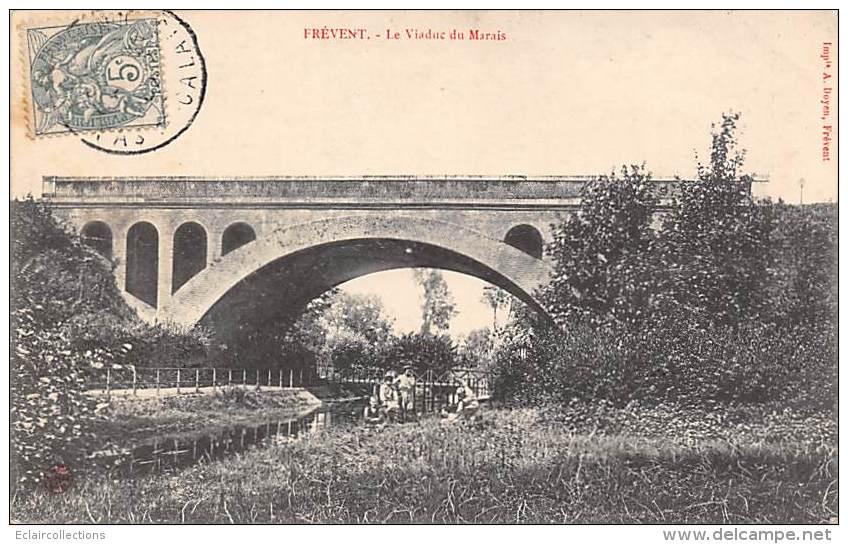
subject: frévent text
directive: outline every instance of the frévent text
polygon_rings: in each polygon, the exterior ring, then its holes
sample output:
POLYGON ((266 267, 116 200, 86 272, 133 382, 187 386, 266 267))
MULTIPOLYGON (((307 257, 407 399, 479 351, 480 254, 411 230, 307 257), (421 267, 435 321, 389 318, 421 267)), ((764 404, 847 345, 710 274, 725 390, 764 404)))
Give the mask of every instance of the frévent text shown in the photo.
POLYGON ((823 42, 820 57, 824 63, 824 67, 822 73, 821 112, 822 130, 822 161, 826 162, 831 160, 831 148, 833 144, 833 125, 831 119, 831 102, 833 94, 832 79, 833 75, 832 42, 823 42))

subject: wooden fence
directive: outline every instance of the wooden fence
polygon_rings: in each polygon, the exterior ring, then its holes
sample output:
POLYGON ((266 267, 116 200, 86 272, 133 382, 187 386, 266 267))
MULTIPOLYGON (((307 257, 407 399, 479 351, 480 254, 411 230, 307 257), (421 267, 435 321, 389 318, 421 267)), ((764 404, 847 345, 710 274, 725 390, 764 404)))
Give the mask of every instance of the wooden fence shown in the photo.
POLYGON ((313 385, 318 381, 313 372, 302 369, 240 369, 207 367, 201 368, 152 368, 124 366, 107 368, 101 377, 103 381, 95 380, 87 382, 86 389, 102 392, 108 395, 113 391, 130 391, 135 395, 141 390, 155 390, 157 395, 164 389, 176 389, 176 393, 187 392, 200 392, 200 388, 254 387, 258 389, 265 387, 293 388, 313 385))
MULTIPOLYGON (((259 389, 263 387, 284 388, 306 387, 331 383, 368 385, 371 393, 376 394, 380 384, 384 382, 385 369, 361 369, 341 375, 330 372, 329 375, 319 376, 310 369, 241 369, 206 367, 202 368, 142 368, 130 366, 105 368, 102 377, 87 382, 85 389, 107 395, 117 391, 136 395, 141 391, 160 395, 164 389, 178 393, 198 393, 204 388, 220 389, 238 387, 259 389)), ((484 372, 473 369, 453 369, 442 373, 427 371, 416 377, 416 386, 413 394, 417 406, 425 411, 433 411, 457 401, 458 386, 469 387, 478 398, 487 398, 489 394, 489 376, 484 372)))
MULTIPOLYGON (((461 386, 470 388, 479 399, 487 399, 490 395, 490 377, 488 373, 474 369, 457 368, 440 373, 430 370, 416 376, 416 386, 413 393, 415 405, 427 411, 436 411, 440 408, 457 402, 457 390, 461 386)), ((373 395, 377 393, 379 387, 384 381, 385 369, 356 369, 342 375, 330 373, 323 378, 328 382, 357 384, 367 384, 371 386, 373 395)))

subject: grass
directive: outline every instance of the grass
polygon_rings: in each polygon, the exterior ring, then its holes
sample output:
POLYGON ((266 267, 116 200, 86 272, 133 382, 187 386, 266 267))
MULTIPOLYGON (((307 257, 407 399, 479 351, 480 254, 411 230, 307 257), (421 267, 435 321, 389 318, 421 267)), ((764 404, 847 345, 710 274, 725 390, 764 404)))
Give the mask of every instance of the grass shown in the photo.
MULTIPOLYGON (((334 428, 293 443, 273 445, 175 473, 115 481, 105 474, 78 481, 64 494, 51 494, 41 489, 17 490, 10 501, 13 521, 33 523, 553 523, 825 523, 837 515, 836 452, 832 421, 820 424, 824 431, 797 435, 796 415, 779 415, 783 429, 772 433, 778 422, 763 417, 759 423, 726 423, 692 434, 671 421, 690 421, 672 409, 631 407, 623 411, 603 408, 603 413, 621 415, 615 427, 605 428, 596 412, 572 408, 551 413, 535 410, 486 410, 482 422, 447 425, 436 419, 382 428, 334 428)), ((751 416, 744 410, 727 410, 740 421, 751 416)))

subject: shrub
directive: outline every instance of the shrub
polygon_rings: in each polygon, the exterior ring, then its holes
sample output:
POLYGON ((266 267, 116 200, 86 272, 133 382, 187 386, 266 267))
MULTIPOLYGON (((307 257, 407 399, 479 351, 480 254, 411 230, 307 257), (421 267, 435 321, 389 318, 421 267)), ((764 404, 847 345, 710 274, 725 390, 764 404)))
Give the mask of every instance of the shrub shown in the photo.
POLYGON ((554 262, 553 278, 541 296, 554 318, 561 326, 579 320, 599 322, 609 319, 639 323, 646 317, 652 288, 652 260, 646 256, 654 245, 655 236, 649 224, 659 200, 651 186, 650 175, 643 167, 622 168, 621 175, 604 176, 586 183, 582 191, 580 211, 554 227, 553 240, 547 247, 547 252, 554 262))
POLYGON ((457 348, 450 336, 443 334, 437 335, 423 332, 403 334, 387 347, 384 357, 384 367, 396 369, 403 366, 412 366, 416 372, 424 372, 431 370, 438 375, 455 366, 458 360, 457 348))
POLYGON ((333 368, 334 372, 341 376, 352 376, 379 364, 380 359, 373 345, 367 342, 362 336, 348 331, 347 334, 337 334, 328 348, 328 356, 333 368))
POLYGON ((114 359, 112 347, 100 345, 82 349, 73 345, 72 337, 64 326, 75 314, 113 312, 125 318, 132 314, 121 301, 112 277, 110 264, 62 229, 44 206, 29 199, 22 202, 13 202, 11 207, 12 247, 12 288, 10 320, 11 338, 10 369, 12 481, 31 482, 40 480, 51 465, 69 460, 75 443, 82 439, 95 423, 99 406, 81 391, 86 374, 93 368, 102 368, 114 359))
POLYGON ((106 366, 121 364, 152 365, 190 364, 192 357, 201 357, 209 343, 208 333, 201 329, 183 330, 143 324, 125 303, 114 281, 113 264, 85 245, 77 235, 67 231, 55 219, 44 204, 29 199, 11 202, 11 285, 10 315, 11 347, 10 362, 12 482, 37 482, 51 465, 71 462, 83 440, 92 432, 100 418, 99 409, 105 407, 83 393, 86 382, 100 380, 106 366))
POLYGON ((837 232, 838 212, 835 204, 821 204, 802 206, 794 206, 779 202, 773 205, 774 229, 770 242, 772 248, 773 260, 768 289, 771 311, 769 316, 772 321, 785 324, 818 323, 832 327, 837 309, 837 232))
POLYGON ((620 324, 610 323, 600 327, 581 323, 563 331, 546 330, 536 335, 529 350, 520 351, 515 344, 504 343, 496 355, 495 393, 499 398, 528 404, 549 402, 566 403, 573 398, 604 399, 621 406, 632 400, 700 405, 706 402, 762 402, 779 401, 789 406, 833 410, 836 402, 836 334, 834 329, 802 326, 786 328, 754 321, 725 326, 680 310, 659 315, 648 328, 632 329, 620 324))
POLYGON ((681 304, 705 311, 715 320, 731 323, 741 320, 761 318, 768 304, 767 286, 769 277, 768 270, 773 257, 769 241, 773 227, 772 207, 768 205, 759 205, 753 201, 749 189, 752 178, 741 173, 745 152, 737 148, 736 125, 740 117, 738 113, 724 114, 720 127, 713 127, 710 162, 706 165, 698 164, 698 179, 680 184, 680 192, 663 224, 656 258, 663 262, 665 285, 663 290, 681 304))
POLYGON ((683 183, 658 233, 649 229, 649 218, 655 202, 647 188, 649 178, 641 169, 624 170, 621 178, 603 178, 588 185, 579 212, 554 228, 555 237, 547 250, 554 260, 553 281, 539 296, 562 331, 546 330, 527 316, 519 316, 509 328, 496 356, 498 396, 526 403, 549 401, 564 402, 573 397, 604 399, 620 404, 636 399, 697 403, 708 401, 783 402, 791 405, 828 410, 834 409, 836 376, 836 212, 832 206, 797 207, 752 199, 748 188, 751 178, 740 173, 745 151, 737 151, 735 129, 739 114, 726 114, 714 133, 709 165, 698 165, 698 180, 683 183))

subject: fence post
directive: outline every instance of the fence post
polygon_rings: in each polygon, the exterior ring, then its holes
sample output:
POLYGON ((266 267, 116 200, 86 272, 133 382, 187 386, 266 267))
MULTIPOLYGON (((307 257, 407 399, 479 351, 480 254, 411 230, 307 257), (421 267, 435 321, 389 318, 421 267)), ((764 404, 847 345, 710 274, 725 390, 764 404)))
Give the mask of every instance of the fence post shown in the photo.
POLYGON ((293 388, 293 369, 290 369, 289 386, 289 388, 293 388))
POLYGON ((428 370, 427 377, 427 386, 429 397, 430 408, 428 409, 432 412, 436 412, 435 399, 435 389, 433 384, 432 373, 428 370))
POLYGON ((195 378, 195 393, 199 393, 199 369, 196 369, 195 378))
POLYGON ((132 387, 132 392, 135 397, 137 394, 137 373, 136 368, 133 364, 132 371, 133 378, 132 387))
POLYGON ((215 391, 216 385, 216 381, 217 375, 216 370, 213 366, 212 371, 212 384, 213 392, 215 391))
POLYGON ((107 366, 106 381, 106 390, 107 398, 110 398, 111 394, 110 395, 111 368, 107 366))
POLYGON ((270 388, 272 385, 272 371, 269 367, 268 372, 268 376, 267 383, 270 388))
POLYGON ((246 385, 246 369, 243 369, 243 382, 242 384, 244 388, 246 385))
POLYGON ((428 372, 425 370, 423 378, 423 408, 426 413, 428 410, 427 397, 428 399, 428 372))
POLYGON ((231 385, 232 381, 232 369, 228 369, 228 382, 227 380, 228 389, 231 385))
POLYGON ((156 372, 156 377, 155 375, 156 384, 156 394, 158 398, 160 394, 160 371, 157 367, 156 372))
POLYGON ((181 375, 181 371, 178 367, 177 372, 176 387, 176 391, 179 396, 180 393, 180 383, 181 375))
POLYGON ((282 390, 283 386, 283 371, 281 368, 279 371, 279 386, 282 390))
POLYGON ((300 387, 304 387, 303 376, 303 369, 302 367, 299 371, 299 381, 300 387))
POLYGON ((255 380, 256 390, 258 390, 260 389, 259 380, 259 369, 256 369, 256 376, 255 380))

